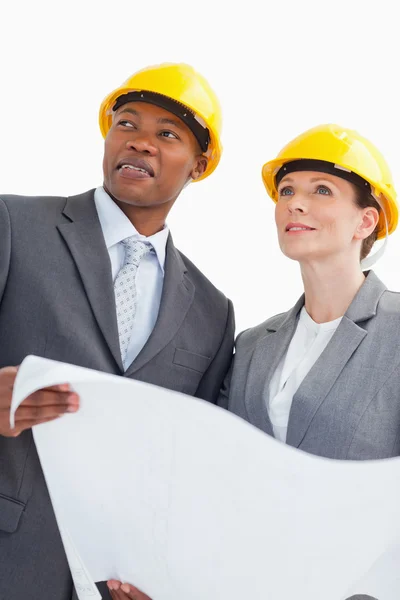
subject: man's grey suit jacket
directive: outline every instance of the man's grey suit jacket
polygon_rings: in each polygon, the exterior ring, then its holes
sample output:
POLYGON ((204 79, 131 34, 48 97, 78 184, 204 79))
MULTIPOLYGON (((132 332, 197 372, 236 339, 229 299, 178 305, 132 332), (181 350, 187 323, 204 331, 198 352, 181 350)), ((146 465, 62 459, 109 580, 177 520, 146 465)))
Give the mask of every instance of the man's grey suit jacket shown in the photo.
MULTIPOLYGON (((124 375, 121 361, 110 260, 95 207, 94 190, 68 198, 7 196, 0 197, 0 367, 20 364, 29 353, 147 382, 215 402, 222 382, 231 361, 234 330, 233 308, 230 301, 210 283, 198 269, 176 249, 170 236, 167 245, 164 285, 158 320, 148 342, 124 375)), ((15 439, 0 437, 0 598, 6 600, 71 600, 72 582, 31 433, 27 431, 15 439)))

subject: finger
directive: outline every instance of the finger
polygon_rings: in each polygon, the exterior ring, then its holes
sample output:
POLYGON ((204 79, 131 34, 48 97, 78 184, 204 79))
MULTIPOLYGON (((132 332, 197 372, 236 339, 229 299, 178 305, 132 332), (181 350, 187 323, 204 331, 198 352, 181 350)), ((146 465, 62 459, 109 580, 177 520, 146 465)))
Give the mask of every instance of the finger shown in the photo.
POLYGON ((116 580, 109 580, 107 583, 108 587, 110 591, 110 594, 113 600, 130 600, 130 596, 123 592, 121 586, 121 582, 120 582, 116 580))
POLYGON ((42 390, 38 390, 27 397, 21 405, 22 406, 44 406, 61 405, 74 403, 75 404, 79 404, 79 396, 74 392, 66 392, 42 390))
POLYGON ((51 418, 47 418, 40 421, 34 420, 27 420, 19 422, 14 429, 10 430, 9 438, 10 437, 18 437, 22 432, 35 426, 43 423, 52 421, 60 417, 53 417, 51 418))
POLYGON ((17 373, 18 367, 3 367, 1 370, 2 381, 3 385, 12 389, 12 388, 14 384, 17 373))
POLYGON ((117 580, 113 580, 113 579, 107 581, 107 585, 109 590, 115 591, 119 589, 121 585, 121 582, 117 580))
POLYGON ((70 384, 66 383, 62 383, 64 384, 59 384, 43 388, 41 389, 47 391, 66 392, 71 391, 71 387, 70 384))
POLYGON ((118 581, 114 580, 109 580, 107 583, 111 595, 114 600, 151 600, 151 598, 139 590, 135 587, 128 584, 122 584, 118 581))
POLYGON ((119 591, 121 584, 119 581, 113 580, 111 580, 107 582, 107 584, 109 591, 112 600, 119 600, 121 599, 121 595, 119 591))
POLYGON ((47 418, 52 418, 63 415, 63 414, 76 412, 79 408, 79 404, 67 403, 63 405, 47 406, 30 406, 26 407, 21 405, 17 410, 15 414, 15 422, 27 420, 33 420, 40 421, 47 418))
POLYGON ((151 598, 133 586, 128 584, 122 584, 120 590, 126 594, 125 598, 129 598, 129 600, 151 600, 151 598))

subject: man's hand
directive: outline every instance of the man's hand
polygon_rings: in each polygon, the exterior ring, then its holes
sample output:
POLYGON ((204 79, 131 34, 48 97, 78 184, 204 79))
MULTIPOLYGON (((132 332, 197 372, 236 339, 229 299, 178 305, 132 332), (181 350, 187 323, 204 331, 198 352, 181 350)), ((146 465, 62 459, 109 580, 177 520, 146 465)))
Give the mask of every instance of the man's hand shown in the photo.
POLYGON ((18 367, 5 367, 0 370, 0 435, 8 437, 16 437, 23 431, 39 424, 53 420, 68 412, 76 412, 79 407, 79 396, 71 391, 69 384, 65 384, 54 386, 37 391, 26 398, 17 410, 15 414, 15 429, 10 429, 10 408, 14 384, 17 375, 18 367))
POLYGON ((151 598, 133 586, 128 584, 123 584, 120 582, 115 580, 111 580, 106 583, 110 591, 110 594, 113 600, 151 600, 151 598))

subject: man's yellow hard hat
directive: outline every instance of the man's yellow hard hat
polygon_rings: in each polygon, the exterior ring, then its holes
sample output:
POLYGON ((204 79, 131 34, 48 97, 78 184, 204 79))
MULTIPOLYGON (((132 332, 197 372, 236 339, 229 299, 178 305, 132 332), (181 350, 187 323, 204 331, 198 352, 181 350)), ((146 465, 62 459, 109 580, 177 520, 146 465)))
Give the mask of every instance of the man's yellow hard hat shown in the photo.
POLYGON ((204 173, 197 181, 206 177, 212 173, 218 164, 222 153, 222 147, 220 138, 222 125, 222 116, 221 109, 218 99, 205 78, 194 70, 190 65, 166 63, 148 67, 134 74, 123 84, 108 95, 101 104, 99 115, 99 123, 102 134, 105 138, 112 124, 113 110, 124 102, 133 101, 142 101, 156 104, 172 112, 181 118, 192 131, 198 140, 203 153, 208 159, 208 166, 204 173))

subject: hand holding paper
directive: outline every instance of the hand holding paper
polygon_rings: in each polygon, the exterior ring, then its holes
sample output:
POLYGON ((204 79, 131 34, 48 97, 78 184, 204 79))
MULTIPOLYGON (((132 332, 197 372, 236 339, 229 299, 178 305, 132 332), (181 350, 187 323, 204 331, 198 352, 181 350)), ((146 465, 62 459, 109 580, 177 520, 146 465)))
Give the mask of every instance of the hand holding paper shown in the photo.
POLYGON ((145 594, 141 592, 135 587, 128 584, 123 584, 115 580, 111 580, 108 584, 110 591, 111 597, 115 600, 151 600, 151 598, 145 594))
POLYGON ((11 437, 16 437, 23 431, 39 424, 47 422, 57 418, 68 412, 77 412, 79 405, 79 399, 77 395, 71 391, 68 384, 57 385, 40 390, 35 391, 26 398, 15 414, 13 412, 10 420, 10 411, 13 388, 18 371, 18 367, 5 367, 0 370, 0 435, 11 437))
POLYGON ((80 411, 34 428, 34 437, 59 524, 72 542, 69 555, 87 575, 79 597, 93 599, 97 590, 85 582, 115 580, 132 583, 154 600, 266 600, 343 600, 357 593, 374 595, 380 600, 399 600, 398 572, 400 533, 400 458, 368 462, 335 461, 312 456, 276 441, 232 414, 200 400, 140 382, 29 356, 19 370, 11 410, 35 390, 68 381, 81 399, 80 411))

